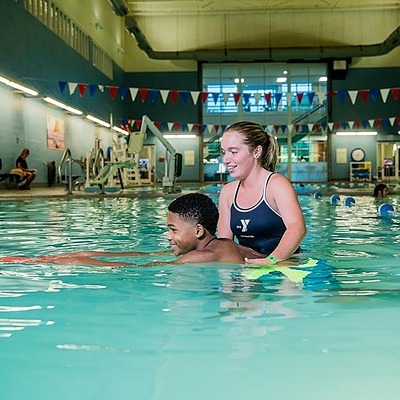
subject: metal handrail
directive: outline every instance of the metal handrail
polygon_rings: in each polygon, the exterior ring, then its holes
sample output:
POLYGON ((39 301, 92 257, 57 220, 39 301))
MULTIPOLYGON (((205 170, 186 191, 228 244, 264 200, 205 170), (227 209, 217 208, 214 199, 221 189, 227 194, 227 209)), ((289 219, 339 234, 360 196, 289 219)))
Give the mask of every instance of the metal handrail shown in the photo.
POLYGON ((64 152, 59 165, 58 169, 58 173, 60 182, 62 182, 62 172, 64 167, 65 173, 65 177, 67 181, 67 186, 68 194, 72 194, 72 163, 73 161, 70 149, 68 147, 64 152))

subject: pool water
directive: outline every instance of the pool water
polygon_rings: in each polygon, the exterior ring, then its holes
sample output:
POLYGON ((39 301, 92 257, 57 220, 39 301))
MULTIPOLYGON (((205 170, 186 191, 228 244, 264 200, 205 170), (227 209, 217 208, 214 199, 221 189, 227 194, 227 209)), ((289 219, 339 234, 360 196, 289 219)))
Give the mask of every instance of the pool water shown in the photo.
MULTIPOLYGON (((308 234, 302 246, 305 256, 318 260, 318 264, 302 282, 296 284, 278 271, 251 281, 244 278, 245 266, 220 264, 171 266, 167 264, 148 266, 139 265, 161 259, 172 260, 173 256, 158 257, 147 254, 136 258, 113 257, 119 261, 136 262, 138 266, 119 268, 2 263, 0 267, 0 381, 1 399, 130 399, 134 400, 273 399, 325 400, 350 399, 400 399, 400 345, 400 216, 396 213, 389 217, 378 216, 376 202, 370 197, 355 197, 355 206, 331 205, 328 198, 315 199, 311 196, 299 196, 308 227, 308 234)), ((92 199, 0 201, 0 256, 61 254, 83 250, 126 251, 145 251, 168 250, 164 223, 170 198, 147 199, 92 199)), ((388 201, 399 210, 399 199, 393 195, 388 201)), ((218 194, 210 193, 217 203, 218 194)))

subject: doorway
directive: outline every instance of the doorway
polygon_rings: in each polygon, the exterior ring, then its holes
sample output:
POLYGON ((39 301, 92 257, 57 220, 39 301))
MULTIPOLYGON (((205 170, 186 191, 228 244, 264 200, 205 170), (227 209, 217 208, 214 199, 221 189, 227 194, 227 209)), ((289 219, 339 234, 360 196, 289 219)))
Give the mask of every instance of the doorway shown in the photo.
POLYGON ((385 181, 399 181, 399 143, 391 142, 377 142, 377 167, 378 179, 385 181))

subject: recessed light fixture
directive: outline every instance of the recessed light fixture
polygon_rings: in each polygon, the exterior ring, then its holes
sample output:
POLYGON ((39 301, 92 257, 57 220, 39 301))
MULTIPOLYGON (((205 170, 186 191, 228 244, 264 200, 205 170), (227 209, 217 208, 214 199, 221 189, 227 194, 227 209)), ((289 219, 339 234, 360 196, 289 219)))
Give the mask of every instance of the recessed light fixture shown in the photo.
POLYGON ((240 81, 240 83, 244 83, 244 78, 235 78, 234 81, 235 83, 239 83, 240 81))
POLYGON ((283 83, 287 81, 287 78, 285 77, 280 77, 275 80, 279 83, 283 83))
POLYGON ((319 78, 319 82, 325 82, 329 79, 325 76, 322 76, 319 78))
POLYGON ((377 135, 377 132, 375 131, 340 131, 336 132, 336 135, 341 136, 373 136, 377 135))

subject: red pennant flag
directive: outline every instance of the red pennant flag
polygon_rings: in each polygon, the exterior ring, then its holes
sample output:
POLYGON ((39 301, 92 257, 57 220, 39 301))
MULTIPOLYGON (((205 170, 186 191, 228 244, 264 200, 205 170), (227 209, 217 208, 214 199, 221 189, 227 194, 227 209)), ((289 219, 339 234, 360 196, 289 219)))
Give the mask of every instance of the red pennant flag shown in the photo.
POLYGON ((144 103, 148 95, 149 90, 147 89, 139 89, 140 96, 142 103, 144 103))
POLYGON ((154 123, 157 128, 160 129, 161 127, 161 121, 155 121, 154 123))
POLYGON ((141 124, 141 120, 135 120, 135 123, 134 124, 137 130, 140 130, 141 124))
POLYGON ((335 130, 336 129, 340 129, 340 122, 335 122, 334 125, 335 130))
POLYGON ((112 86, 110 87, 109 88, 109 92, 112 100, 114 100, 115 97, 118 91, 118 87, 112 86))
POLYGON ((174 129, 177 131, 181 130, 180 129, 180 123, 179 122, 175 122, 174 125, 174 129))
POLYGON ((177 98, 179 94, 180 93, 176 90, 171 90, 170 92, 170 96, 173 103, 175 104, 177 98))
POLYGON ((198 132, 199 134, 200 129, 200 125, 198 124, 194 124, 193 128, 197 134, 198 132))
POLYGON ((241 94, 242 93, 233 93, 234 101, 235 99, 235 101, 236 106, 239 100, 240 100, 241 94))
POLYGON ((298 93, 297 96, 298 104, 300 105, 303 98, 304 93, 303 95, 303 93, 298 93))
POLYGON ((380 119, 376 119, 375 122, 376 127, 380 127, 382 123, 382 120, 380 119))
POLYGON ((219 127, 221 125, 214 125, 215 132, 218 133, 219 127))
POLYGON ((275 132, 278 133, 280 128, 280 125, 274 125, 275 132))
POLYGON ((271 102, 272 93, 265 93, 264 96, 266 101, 269 106, 270 106, 271 102))
POLYGON ((353 126, 357 128, 359 128, 361 126, 361 122, 362 121, 359 120, 355 121, 353 126))
POLYGON ((361 90, 360 89, 359 94, 363 102, 365 103, 367 99, 369 94, 369 90, 361 90))
POLYGON ((396 120, 397 124, 400 124, 400 116, 398 116, 397 118, 396 116, 396 120))
POLYGON ((89 86, 86 84, 78 84, 78 88, 80 96, 81 97, 83 96, 86 90, 86 88, 89 86))
POLYGON ((400 95, 400 88, 393 88, 392 90, 391 88, 391 93, 394 101, 397 101, 400 95))
POLYGON ((335 97, 333 96, 337 95, 337 92, 333 91, 328 91, 327 94, 328 97, 335 97))
POLYGON ((208 93, 206 92, 201 92, 201 99, 203 104, 205 103, 208 97, 208 93))
POLYGON ((294 126, 296 134, 297 133, 298 133, 300 126, 299 124, 295 124, 294 126))

